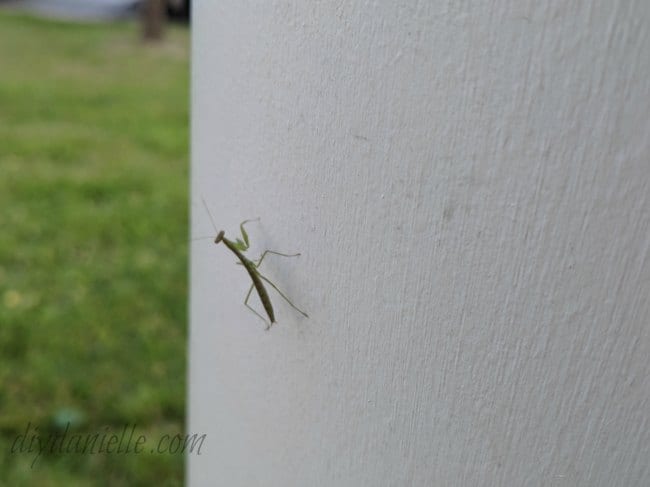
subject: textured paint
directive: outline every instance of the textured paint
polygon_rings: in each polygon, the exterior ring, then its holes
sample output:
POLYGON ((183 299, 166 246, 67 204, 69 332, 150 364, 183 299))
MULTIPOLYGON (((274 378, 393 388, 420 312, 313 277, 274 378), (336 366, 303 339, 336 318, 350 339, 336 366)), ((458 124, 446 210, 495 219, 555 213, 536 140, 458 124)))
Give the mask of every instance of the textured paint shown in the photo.
POLYGON ((269 256, 262 269, 312 316, 307 321, 276 297, 278 325, 270 331, 241 304, 250 281, 225 248, 201 241, 192 245, 190 431, 209 434, 201 456, 188 457, 191 486, 648 486, 650 479, 650 4, 645 0, 535 0, 300 2, 194 1, 192 234, 214 234, 199 199, 205 197, 219 226, 233 235, 242 219, 261 216, 261 223, 249 225, 254 252, 267 248, 304 254, 295 260, 269 256))

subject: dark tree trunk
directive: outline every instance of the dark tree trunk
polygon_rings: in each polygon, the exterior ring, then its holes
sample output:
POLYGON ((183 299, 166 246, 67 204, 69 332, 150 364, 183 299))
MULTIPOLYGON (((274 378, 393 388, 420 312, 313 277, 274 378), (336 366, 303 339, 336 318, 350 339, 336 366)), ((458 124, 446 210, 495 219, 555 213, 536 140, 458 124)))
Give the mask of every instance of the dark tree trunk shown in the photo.
POLYGON ((146 0, 142 3, 141 10, 142 33, 144 40, 158 40, 162 39, 163 35, 165 19, 165 7, 164 0, 146 0))

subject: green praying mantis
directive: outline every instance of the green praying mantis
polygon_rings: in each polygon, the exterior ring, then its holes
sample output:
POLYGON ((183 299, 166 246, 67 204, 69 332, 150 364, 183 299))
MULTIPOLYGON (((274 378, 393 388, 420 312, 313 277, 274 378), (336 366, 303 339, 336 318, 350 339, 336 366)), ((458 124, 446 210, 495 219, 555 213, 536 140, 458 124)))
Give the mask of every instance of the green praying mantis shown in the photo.
POLYGON ((293 304, 289 298, 272 282, 259 272, 259 267, 267 254, 272 254, 287 257, 297 257, 301 253, 293 254, 286 254, 270 250, 265 250, 257 261, 254 261, 242 254, 249 249, 250 245, 249 237, 244 227, 245 224, 254 221, 259 221, 259 218, 250 220, 243 221, 240 225, 241 239, 237 238, 233 241, 225 237, 225 231, 218 231, 215 223, 209 210, 206 201, 202 200, 213 227, 218 234, 214 239, 215 244, 222 243, 237 256, 239 260, 238 264, 242 265, 246 270, 252 282, 244 301, 244 305, 257 316, 265 322, 267 331, 276 322, 274 311, 269 295, 264 285, 265 282, 272 287, 288 304, 305 317, 309 318, 306 313, 293 304), (256 290, 260 300, 268 317, 268 321, 252 307, 248 303, 253 290, 256 290))

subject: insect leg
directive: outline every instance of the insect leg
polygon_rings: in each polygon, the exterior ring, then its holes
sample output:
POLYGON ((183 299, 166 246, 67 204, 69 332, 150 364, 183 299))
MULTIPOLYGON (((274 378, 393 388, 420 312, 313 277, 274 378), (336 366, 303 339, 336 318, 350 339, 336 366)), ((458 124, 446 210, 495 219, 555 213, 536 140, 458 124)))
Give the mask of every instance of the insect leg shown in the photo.
POLYGON ((290 301, 289 299, 276 285, 263 275, 259 274, 259 277, 262 279, 274 288, 280 295, 286 301, 297 311, 307 318, 309 317, 305 312, 301 310, 290 301))
POLYGON ((255 263, 255 267, 259 267, 262 262, 264 258, 268 253, 286 257, 294 257, 302 255, 300 253, 292 254, 286 254, 270 250, 265 250, 262 254, 260 258, 255 263))
POLYGON ((243 241, 238 239, 237 240, 240 250, 244 251, 248 250, 249 246, 250 246, 249 242, 249 238, 247 233, 244 228, 245 224, 252 221, 259 221, 260 219, 258 216, 258 218, 246 220, 240 223, 240 229, 243 241))

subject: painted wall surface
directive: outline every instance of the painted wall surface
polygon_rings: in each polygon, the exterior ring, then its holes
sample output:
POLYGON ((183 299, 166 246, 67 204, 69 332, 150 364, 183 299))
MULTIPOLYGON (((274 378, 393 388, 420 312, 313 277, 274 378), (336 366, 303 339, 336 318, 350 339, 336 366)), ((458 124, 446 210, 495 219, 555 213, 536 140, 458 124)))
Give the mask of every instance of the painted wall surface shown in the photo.
POLYGON ((644 0, 529 0, 316 2, 207 0, 194 2, 192 235, 215 234, 200 201, 204 197, 219 228, 234 237, 243 218, 262 217, 249 226, 254 256, 266 248, 303 254, 297 259, 268 256, 263 271, 312 316, 305 320, 274 295, 279 324, 270 330, 241 304, 251 281, 226 247, 206 241, 192 242, 189 431, 208 434, 201 456, 189 455, 188 479, 191 486, 650 486, 650 3, 644 0))

